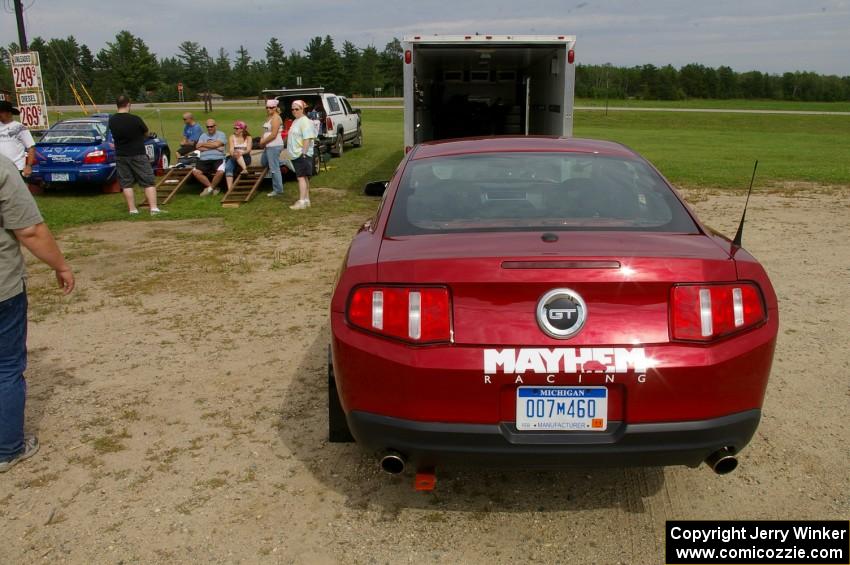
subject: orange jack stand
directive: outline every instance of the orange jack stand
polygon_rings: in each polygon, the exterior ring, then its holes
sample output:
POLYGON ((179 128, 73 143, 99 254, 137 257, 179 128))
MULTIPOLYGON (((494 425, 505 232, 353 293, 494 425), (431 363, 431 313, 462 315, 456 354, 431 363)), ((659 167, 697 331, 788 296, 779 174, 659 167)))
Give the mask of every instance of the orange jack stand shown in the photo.
POLYGON ((417 470, 414 481, 414 487, 416 491, 424 491, 429 492, 434 490, 436 486, 436 477, 434 468, 423 468, 417 470))

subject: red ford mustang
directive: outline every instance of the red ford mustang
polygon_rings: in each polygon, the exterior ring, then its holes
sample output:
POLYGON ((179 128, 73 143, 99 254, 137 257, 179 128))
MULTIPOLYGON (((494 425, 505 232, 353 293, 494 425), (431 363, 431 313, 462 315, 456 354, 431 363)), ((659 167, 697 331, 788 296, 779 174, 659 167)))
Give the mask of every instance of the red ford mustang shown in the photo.
POLYGON ((380 454, 383 469, 400 473, 408 461, 423 470, 448 462, 525 468, 606 465, 698 465, 705 460, 718 473, 730 472, 758 426, 778 329, 777 298, 763 268, 750 254, 702 224, 655 167, 631 150, 614 142, 540 137, 499 137, 438 142, 417 146, 405 158, 386 187, 378 213, 354 237, 339 274, 331 304, 332 345, 329 372, 329 433, 331 441, 353 439, 380 454))

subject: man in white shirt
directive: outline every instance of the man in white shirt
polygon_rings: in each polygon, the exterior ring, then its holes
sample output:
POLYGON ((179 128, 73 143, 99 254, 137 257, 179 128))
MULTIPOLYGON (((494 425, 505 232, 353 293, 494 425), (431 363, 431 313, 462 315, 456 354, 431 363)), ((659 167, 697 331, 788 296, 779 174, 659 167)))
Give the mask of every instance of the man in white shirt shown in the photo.
POLYGON ((13 115, 20 115, 20 111, 9 102, 10 101, 0 101, 0 153, 12 161, 24 177, 29 177, 31 173, 31 167, 35 160, 34 140, 26 127, 19 122, 13 120, 13 115))

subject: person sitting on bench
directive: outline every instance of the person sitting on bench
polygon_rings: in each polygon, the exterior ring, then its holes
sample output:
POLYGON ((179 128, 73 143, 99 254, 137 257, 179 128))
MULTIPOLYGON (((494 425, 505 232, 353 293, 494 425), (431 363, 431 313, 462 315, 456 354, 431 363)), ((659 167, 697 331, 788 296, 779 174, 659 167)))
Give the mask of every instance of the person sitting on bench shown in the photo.
POLYGON ((230 153, 225 162, 225 176, 228 192, 233 184, 235 175, 238 175, 237 168, 240 172, 247 169, 251 162, 252 139, 244 121, 238 120, 233 125, 234 132, 230 137, 229 141, 230 145, 230 153))
POLYGON ((205 187, 199 195, 204 196, 211 194, 225 172, 219 169, 223 163, 225 152, 225 148, 227 140, 224 133, 217 131, 217 126, 215 120, 209 118, 206 122, 206 132, 200 135, 196 148, 201 152, 196 167, 192 170, 193 177, 205 187))
POLYGON ((192 113, 188 112, 183 114, 184 128, 180 146, 177 151, 178 155, 185 156, 195 150, 198 139, 203 132, 201 126, 197 124, 192 113))

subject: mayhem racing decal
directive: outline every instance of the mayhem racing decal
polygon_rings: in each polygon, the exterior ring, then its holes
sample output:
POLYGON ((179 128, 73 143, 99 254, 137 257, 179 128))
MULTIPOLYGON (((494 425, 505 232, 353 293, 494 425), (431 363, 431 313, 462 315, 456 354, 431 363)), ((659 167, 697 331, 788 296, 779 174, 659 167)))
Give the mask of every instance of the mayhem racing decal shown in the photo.
POLYGON ((544 374, 561 373, 603 373, 607 374, 618 373, 645 373, 648 368, 648 361, 643 348, 584 348, 528 348, 484 349, 484 373, 489 375, 499 373, 511 374, 534 373, 544 374))

